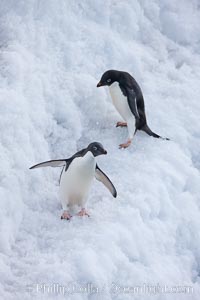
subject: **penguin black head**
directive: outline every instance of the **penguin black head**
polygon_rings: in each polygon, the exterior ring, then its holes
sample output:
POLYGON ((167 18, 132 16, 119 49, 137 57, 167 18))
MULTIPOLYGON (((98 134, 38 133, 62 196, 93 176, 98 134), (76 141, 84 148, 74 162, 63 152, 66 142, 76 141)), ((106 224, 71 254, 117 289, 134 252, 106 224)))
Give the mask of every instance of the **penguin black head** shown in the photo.
POLYGON ((87 151, 91 151, 94 157, 104 154, 107 154, 107 152, 104 148, 103 145, 97 142, 92 142, 94 143, 89 144, 87 148, 87 151))
POLYGON ((109 86, 114 82, 119 80, 120 72, 115 70, 110 70, 106 71, 102 76, 101 79, 97 85, 97 87, 105 86, 109 86))

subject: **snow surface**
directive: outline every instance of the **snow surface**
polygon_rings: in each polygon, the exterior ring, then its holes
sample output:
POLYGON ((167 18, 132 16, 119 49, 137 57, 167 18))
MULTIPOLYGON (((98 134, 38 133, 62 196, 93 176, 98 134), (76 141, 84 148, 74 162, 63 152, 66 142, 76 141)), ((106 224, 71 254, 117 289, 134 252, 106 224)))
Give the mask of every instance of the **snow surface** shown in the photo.
POLYGON ((114 293, 112 284, 129 287, 140 285, 185 285, 193 287, 193 293, 155 294, 151 299, 199 299, 200 269, 200 124, 199 120, 200 106, 199 96, 200 92, 200 6, 198 0, 125 0, 84 0, 78 1, 58 0, 0 0, 0 124, 1 128, 0 149, 0 299, 84 299, 149 299, 149 294, 114 293), (60 221, 61 207, 58 197, 58 181, 60 170, 54 169, 28 170, 30 166, 41 161, 71 156, 76 150, 84 147, 91 141, 100 141, 108 151, 108 155, 98 159, 99 165, 111 178, 118 190, 118 199, 113 199, 101 183, 94 183, 88 201, 91 218, 75 218, 70 222, 60 221), (157 133, 170 138, 170 142, 153 139, 141 132, 137 133, 133 144, 128 150, 118 150, 118 144, 126 140, 126 129, 115 128, 115 123, 121 119, 113 107, 107 88, 96 89, 96 85, 103 72, 111 68, 129 71, 140 84, 144 93, 149 126, 157 133), (70 283, 81 284, 91 283, 105 290, 100 293, 57 293, 43 292, 40 284, 57 284, 66 286, 70 283), (38 283, 39 291, 35 288, 38 283))

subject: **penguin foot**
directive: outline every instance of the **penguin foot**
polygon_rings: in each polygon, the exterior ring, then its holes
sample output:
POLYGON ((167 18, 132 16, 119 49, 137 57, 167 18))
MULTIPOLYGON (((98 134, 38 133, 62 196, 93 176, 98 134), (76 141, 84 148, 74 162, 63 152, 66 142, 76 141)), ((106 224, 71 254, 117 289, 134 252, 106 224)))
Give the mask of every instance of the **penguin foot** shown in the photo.
POLYGON ((86 216, 90 217, 90 216, 85 209, 86 208, 82 208, 81 211, 76 215, 79 216, 86 216))
POLYGON ((70 220, 72 216, 66 211, 65 210, 61 216, 61 220, 62 219, 70 220))
POLYGON ((116 127, 127 127, 127 123, 125 122, 117 122, 116 127))
POLYGON ((128 140, 127 142, 119 145, 119 149, 126 148, 130 146, 131 142, 131 140, 128 140))

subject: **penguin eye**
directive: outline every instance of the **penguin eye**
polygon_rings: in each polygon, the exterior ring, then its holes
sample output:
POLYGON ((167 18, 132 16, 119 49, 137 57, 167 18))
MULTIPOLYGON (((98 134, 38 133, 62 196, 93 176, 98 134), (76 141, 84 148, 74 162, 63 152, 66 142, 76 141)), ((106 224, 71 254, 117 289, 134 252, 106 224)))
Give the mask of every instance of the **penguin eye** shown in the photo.
POLYGON ((111 83, 111 79, 107 79, 108 84, 110 81, 111 83))
POLYGON ((95 150, 96 152, 97 148, 96 145, 95 147, 94 145, 93 150, 95 150))

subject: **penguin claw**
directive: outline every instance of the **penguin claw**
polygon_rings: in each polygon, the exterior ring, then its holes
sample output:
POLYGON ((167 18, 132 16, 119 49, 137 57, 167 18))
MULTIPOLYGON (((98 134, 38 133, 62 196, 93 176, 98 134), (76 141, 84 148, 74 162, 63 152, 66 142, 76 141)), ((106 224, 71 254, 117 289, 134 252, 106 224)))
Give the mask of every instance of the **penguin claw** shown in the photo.
POLYGON ((124 149, 129 147, 131 143, 131 140, 128 140, 127 142, 119 145, 119 149, 125 148, 124 149))
POLYGON ((117 122, 116 127, 127 127, 127 123, 125 122, 117 122))
POLYGON ((86 216, 90 217, 90 216, 85 209, 81 209, 81 211, 76 215, 79 216, 86 216))
POLYGON ((65 210, 61 216, 61 220, 64 219, 69 220, 73 217, 67 212, 65 210))

